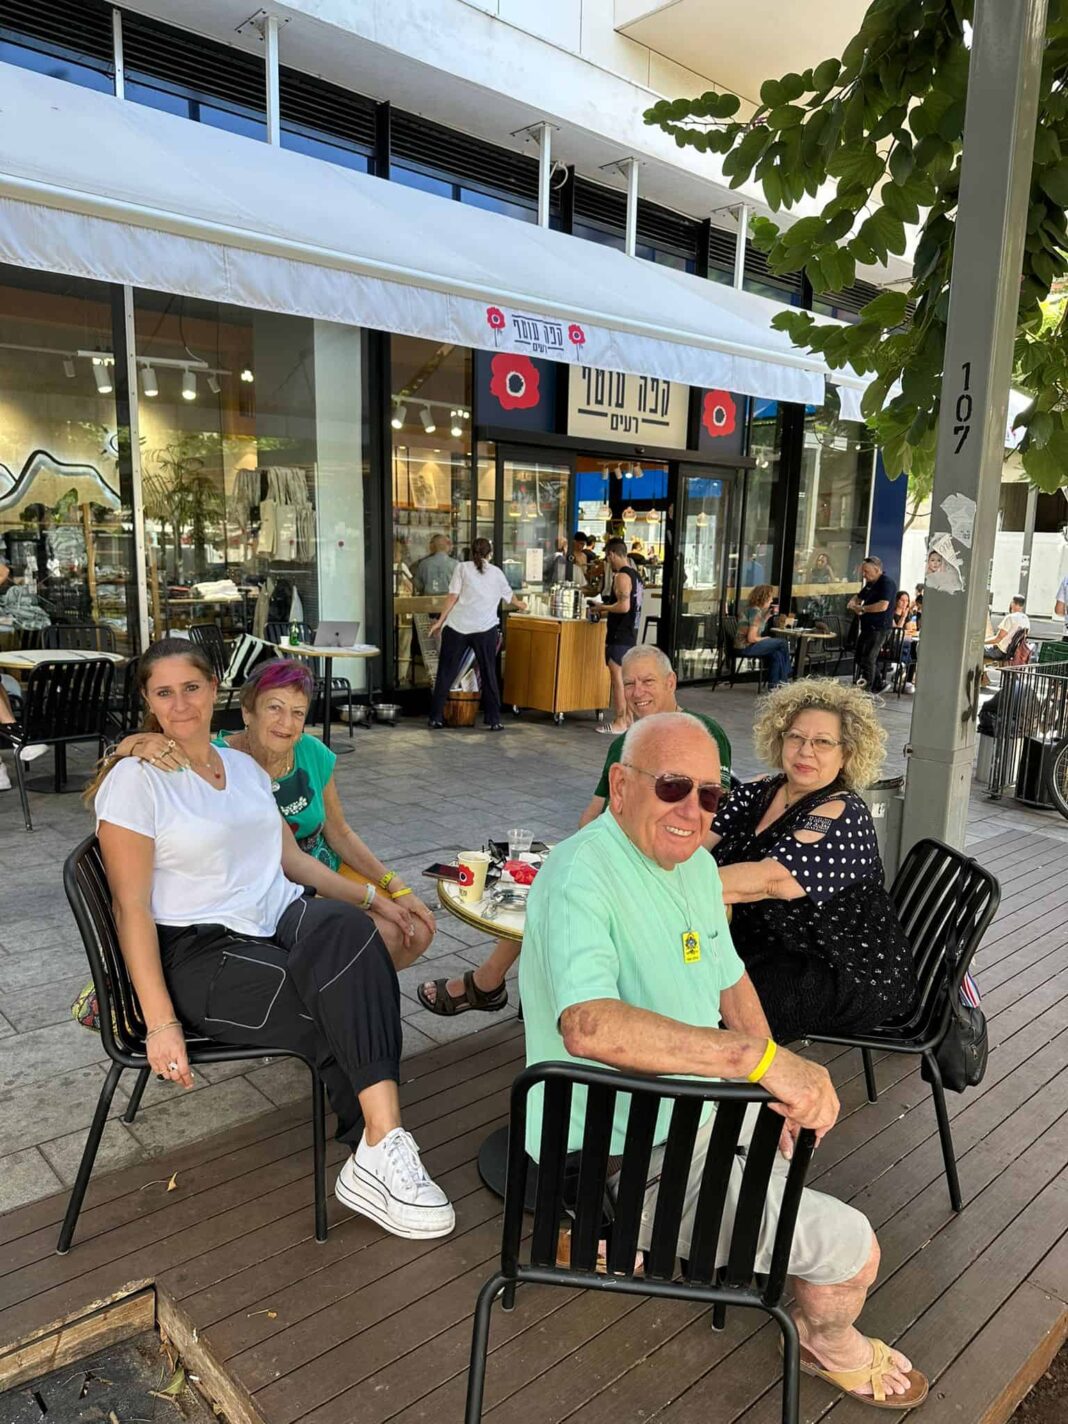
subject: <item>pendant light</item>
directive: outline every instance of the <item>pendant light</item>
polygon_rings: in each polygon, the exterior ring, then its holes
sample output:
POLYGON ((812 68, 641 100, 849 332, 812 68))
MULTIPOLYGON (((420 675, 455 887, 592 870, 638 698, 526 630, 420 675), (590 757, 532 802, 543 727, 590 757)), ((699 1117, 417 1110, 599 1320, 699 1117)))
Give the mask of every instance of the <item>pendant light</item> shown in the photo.
POLYGON ((182 378, 181 391, 182 398, 188 402, 196 401, 197 395, 197 388, 195 372, 189 368, 185 368, 182 378))

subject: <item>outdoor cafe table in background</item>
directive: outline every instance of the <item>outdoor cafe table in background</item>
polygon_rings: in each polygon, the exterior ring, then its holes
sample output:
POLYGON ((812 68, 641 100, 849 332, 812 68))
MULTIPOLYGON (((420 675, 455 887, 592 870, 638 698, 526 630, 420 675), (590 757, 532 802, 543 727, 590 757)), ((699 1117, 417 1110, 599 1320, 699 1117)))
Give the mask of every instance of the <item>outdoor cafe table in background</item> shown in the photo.
POLYGON ((805 675, 807 664, 809 643, 814 640, 829 640, 837 635, 829 631, 821 631, 811 628, 786 627, 772 630, 771 636, 780 636, 796 641, 794 677, 799 679, 805 675))
MULTIPOLYGON (((312 645, 301 643, 275 643, 267 642, 267 646, 272 647, 284 654, 306 659, 330 659, 339 658, 370 661, 381 656, 381 650, 373 645, 359 645, 351 648, 312 645)), ((323 695, 323 745, 331 747, 330 726, 332 711, 332 700, 328 686, 323 695)), ((373 679, 368 676, 368 701, 373 703, 373 679)), ((343 744, 336 750, 347 752, 354 750, 351 746, 343 744)))
POLYGON ((0 667, 15 672, 28 672, 43 662, 68 661, 81 661, 105 659, 118 665, 127 661, 126 655, 94 650, 50 649, 12 650, 0 651, 0 667))
MULTIPOLYGON (((525 905, 497 909, 492 899, 492 889, 488 889, 482 901, 472 906, 460 898, 460 885, 440 878, 437 882, 439 902, 444 909, 466 924, 485 931, 488 935, 517 942, 522 941, 525 921, 525 905)), ((479 1149, 478 1170, 483 1183, 498 1196, 504 1198, 507 1169, 508 1143, 508 1127, 503 1125, 487 1136, 479 1149)), ((528 1166, 526 1190, 526 1209, 533 1211, 537 1180, 537 1165, 531 1161, 528 1166)))

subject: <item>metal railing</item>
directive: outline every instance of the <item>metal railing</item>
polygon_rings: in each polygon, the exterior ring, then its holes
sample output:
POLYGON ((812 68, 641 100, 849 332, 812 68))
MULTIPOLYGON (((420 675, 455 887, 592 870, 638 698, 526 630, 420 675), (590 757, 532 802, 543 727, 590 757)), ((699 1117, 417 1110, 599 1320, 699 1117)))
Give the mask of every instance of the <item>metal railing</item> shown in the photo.
POLYGON ((1068 661, 1002 668, 994 719, 994 738, 987 787, 990 796, 997 799, 1006 792, 1015 794, 1024 749, 1034 742, 1049 744, 1068 734, 1068 661))

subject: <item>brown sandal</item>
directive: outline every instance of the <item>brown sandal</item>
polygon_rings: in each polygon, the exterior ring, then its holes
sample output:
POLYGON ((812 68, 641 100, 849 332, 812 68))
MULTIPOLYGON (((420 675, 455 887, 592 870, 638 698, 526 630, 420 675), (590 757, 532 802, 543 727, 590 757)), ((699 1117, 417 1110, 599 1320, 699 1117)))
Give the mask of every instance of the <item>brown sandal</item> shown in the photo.
POLYGON ((800 1368, 806 1373, 819 1378, 840 1389, 856 1401, 876 1408, 904 1410, 917 1406, 926 1399, 929 1387, 925 1374, 914 1369, 908 1373, 909 1389, 903 1394, 886 1394, 883 1385, 884 1372, 894 1367, 889 1347, 881 1340, 869 1337, 873 1350, 873 1358, 870 1364, 856 1369, 837 1371, 826 1369, 805 1346, 801 1345, 800 1368), (858 1393, 859 1388, 866 1384, 872 1388, 873 1394, 858 1393))
POLYGON ((431 981, 435 992, 434 998, 430 999, 426 992, 429 983, 420 984, 417 989, 417 996, 421 1004, 431 1012, 440 1016, 452 1016, 472 1010, 495 1013, 508 1005, 508 994, 506 985, 502 984, 496 990, 487 992, 480 989, 474 981, 474 970, 468 970, 463 975, 464 992, 457 996, 450 994, 447 987, 448 980, 444 978, 431 981))

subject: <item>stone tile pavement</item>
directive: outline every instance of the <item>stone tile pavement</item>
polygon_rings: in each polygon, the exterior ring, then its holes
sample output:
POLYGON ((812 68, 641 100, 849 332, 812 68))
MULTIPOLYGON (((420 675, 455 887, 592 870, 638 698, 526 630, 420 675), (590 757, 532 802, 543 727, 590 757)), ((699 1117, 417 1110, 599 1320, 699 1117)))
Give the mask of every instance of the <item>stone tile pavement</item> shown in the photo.
MULTIPOLYGON (((34 834, 24 833, 14 791, 0 801, 0 981, 0 1211, 71 1184, 107 1062, 97 1038, 71 1020, 68 1005, 87 978, 85 958, 60 886, 61 861, 92 824, 76 794, 33 796, 34 834)), ((429 896, 432 885, 419 877, 424 865, 522 823, 550 841, 570 834, 593 789, 607 747, 591 716, 570 718, 561 728, 538 714, 526 714, 496 736, 478 729, 429 733, 421 719, 355 733, 353 754, 339 757, 336 779, 352 824, 383 859, 429 896)), ((100 1169, 122 1166, 208 1135, 306 1095, 306 1073, 292 1062, 263 1062, 200 1067, 190 1094, 152 1080, 135 1123, 128 1127, 117 1119, 133 1077, 124 1074, 98 1160, 100 1169)), ((401 973, 401 987, 406 1056, 500 1021, 474 1013, 451 1019, 436 1018, 417 1003, 415 988, 424 978, 456 974, 479 962, 487 947, 486 937, 439 911, 439 928, 425 961, 401 973)), ((683 694, 683 705, 718 716, 733 741, 736 772, 744 777, 760 772, 752 747, 753 687, 741 685, 733 690, 694 689, 683 694)), ((969 841, 974 844, 1014 827, 1068 840, 1068 824, 1054 813, 1028 810, 1009 799, 994 804, 973 791, 969 841)), ((888 773, 902 769, 912 703, 891 697, 883 715, 889 734, 888 773)), ((89 756, 70 756, 71 768, 89 767, 89 756)))

